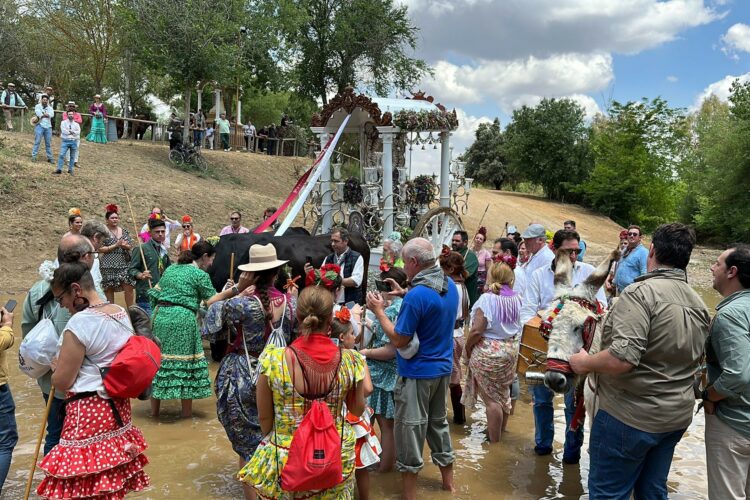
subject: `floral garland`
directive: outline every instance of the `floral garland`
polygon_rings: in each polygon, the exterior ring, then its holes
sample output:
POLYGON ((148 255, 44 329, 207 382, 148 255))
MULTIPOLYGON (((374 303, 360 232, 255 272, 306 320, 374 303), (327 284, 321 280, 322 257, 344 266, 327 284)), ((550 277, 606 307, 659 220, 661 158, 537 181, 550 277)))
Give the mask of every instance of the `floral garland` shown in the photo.
POLYGON ((495 263, 504 263, 509 266, 511 270, 515 270, 517 263, 517 258, 511 255, 503 254, 496 254, 492 260, 495 263))
POLYGON ((345 181, 343 193, 343 198, 344 202, 352 205, 360 203, 363 201, 363 195, 362 191, 361 184, 358 178, 351 176, 345 181))
POLYGON ((426 175, 420 175, 407 183, 407 197, 406 195, 407 204, 414 205, 422 205, 431 203, 435 196, 435 190, 437 186, 432 176, 426 175))
POLYGON ((425 110, 419 111, 407 110, 403 110, 396 113, 393 119, 393 123, 401 129, 410 132, 434 130, 456 130, 458 127, 458 119, 455 111, 449 112, 445 112, 437 110, 425 110))
POLYGON ((335 264, 325 264, 319 269, 314 269, 308 272, 305 278, 305 286, 322 286, 327 289, 333 291, 341 285, 342 279, 340 274, 341 272, 341 267, 335 264))

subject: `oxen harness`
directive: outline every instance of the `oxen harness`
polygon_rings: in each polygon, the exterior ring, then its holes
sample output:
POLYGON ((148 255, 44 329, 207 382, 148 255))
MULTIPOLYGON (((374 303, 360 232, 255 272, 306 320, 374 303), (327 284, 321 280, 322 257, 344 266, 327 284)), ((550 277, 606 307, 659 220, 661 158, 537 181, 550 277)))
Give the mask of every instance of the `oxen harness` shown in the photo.
MULTIPOLYGON (((553 322, 563 308, 567 301, 572 301, 595 314, 588 316, 584 323, 582 333, 583 349, 589 352, 594 338, 597 323, 603 312, 601 305, 598 301, 594 303, 581 298, 564 295, 560 298, 558 303, 546 320, 542 322, 539 328, 540 333, 545 340, 549 341, 550 336, 553 326, 553 322)), ((570 425, 570 430, 575 431, 582 425, 585 419, 584 393, 583 384, 579 384, 575 392, 575 404, 576 410, 570 425)), ((573 372, 568 361, 551 358, 547 357, 547 370, 554 371, 572 375, 573 372)))

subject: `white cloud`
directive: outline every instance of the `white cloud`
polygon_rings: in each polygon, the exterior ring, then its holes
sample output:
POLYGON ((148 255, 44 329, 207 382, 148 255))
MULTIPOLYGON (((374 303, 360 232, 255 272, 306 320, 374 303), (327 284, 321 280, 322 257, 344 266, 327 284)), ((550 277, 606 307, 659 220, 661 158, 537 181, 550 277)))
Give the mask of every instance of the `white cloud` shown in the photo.
POLYGON ((750 72, 740 75, 728 75, 718 81, 712 83, 705 88, 697 97, 691 110, 695 110, 699 109, 703 102, 712 95, 717 96, 720 100, 727 101, 730 94, 730 88, 733 82, 738 79, 742 83, 750 82, 750 72))
POLYGON ((573 96, 592 114, 600 110, 592 98, 583 94, 607 87, 613 79, 612 57, 608 54, 562 54, 543 59, 532 56, 526 58, 507 61, 482 61, 478 64, 457 66, 446 61, 439 61, 435 66, 435 76, 424 82, 423 86, 440 101, 446 103, 467 103, 481 101, 483 96, 496 101, 504 113, 510 114, 512 110, 524 105, 535 105, 544 97, 556 97, 573 96))
POLYGON ((750 52, 750 26, 742 23, 736 23, 728 29, 725 35, 722 36, 722 41, 724 44, 723 51, 736 59, 736 52, 750 52))
POLYGON ((679 80, 678 76, 670 75, 666 77, 666 80, 670 83, 677 83, 679 80))
POLYGON ((420 29, 422 56, 430 60, 445 58, 453 54, 476 60, 511 60, 532 55, 543 58, 560 53, 578 53, 607 52, 633 54, 675 40, 685 30, 712 22, 726 15, 702 0, 527 0, 401 0, 408 7, 411 18, 420 29))

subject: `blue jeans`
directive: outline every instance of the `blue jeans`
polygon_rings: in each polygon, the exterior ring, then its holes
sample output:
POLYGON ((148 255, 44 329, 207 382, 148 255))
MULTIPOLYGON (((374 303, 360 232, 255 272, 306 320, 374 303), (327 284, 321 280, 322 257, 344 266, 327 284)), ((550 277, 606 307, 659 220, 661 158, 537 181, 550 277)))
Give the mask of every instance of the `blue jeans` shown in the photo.
POLYGON ((136 305, 143 309, 148 315, 150 317, 152 313, 152 310, 149 301, 143 302, 138 301, 137 300, 136 305))
POLYGON ((35 125, 35 135, 34 144, 32 150, 32 158, 36 158, 38 152, 42 137, 44 138, 45 144, 46 155, 47 159, 51 161, 53 158, 51 147, 52 133, 52 128, 44 128, 39 125, 35 125))
POLYGON ((11 462, 13 450, 17 443, 18 439, 17 428, 15 416, 15 405, 12 396, 9 384, 0 385, 0 494, 8 473, 11 462))
MULTIPOLYGON (((57 165, 57 171, 61 171, 63 166, 66 154, 67 153, 75 159, 77 150, 77 141, 69 139, 63 139, 57 165)), ((74 162, 68 161, 68 171, 72 173, 73 171, 74 162)))
POLYGON ((633 492, 635 500, 645 499, 652 500, 667 499, 666 483, 675 447, 686 430, 658 433, 648 433, 626 425, 600 408, 594 419, 590 437, 590 468, 588 484, 590 499, 617 499, 628 500, 633 492))
MULTIPOLYGON (((59 442, 64 422, 63 407, 64 400, 55 397, 50 409, 49 416, 47 422, 47 433, 45 438, 44 453, 45 457, 59 442)), ((45 403, 47 403, 49 396, 49 394, 42 393, 45 403)))
MULTIPOLYGON (((537 451, 551 451, 554 438, 554 412, 553 401, 555 393, 543 385, 532 385, 531 390, 534 401, 534 406, 533 410, 535 423, 535 443, 537 451)), ((575 412, 574 395, 575 387, 572 387, 565 395, 565 410, 566 430, 563 455, 564 461, 577 462, 580 458, 581 448, 584 440, 583 425, 576 431, 567 430, 575 412)))

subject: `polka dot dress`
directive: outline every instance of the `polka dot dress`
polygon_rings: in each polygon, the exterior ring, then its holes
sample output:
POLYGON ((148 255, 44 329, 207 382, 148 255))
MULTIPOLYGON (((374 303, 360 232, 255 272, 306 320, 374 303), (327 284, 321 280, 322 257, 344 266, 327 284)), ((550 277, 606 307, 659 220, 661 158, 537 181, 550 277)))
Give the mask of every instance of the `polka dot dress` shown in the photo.
POLYGON ((60 441, 42 461, 40 467, 47 475, 36 491, 43 498, 59 499, 82 498, 105 499, 122 499, 128 492, 141 490, 147 487, 150 481, 143 469, 149 462, 143 453, 147 447, 141 431, 132 425, 130 401, 125 399, 113 399, 124 424, 121 428, 115 420, 112 409, 106 399, 96 396, 69 402, 66 406, 66 414, 60 441))

